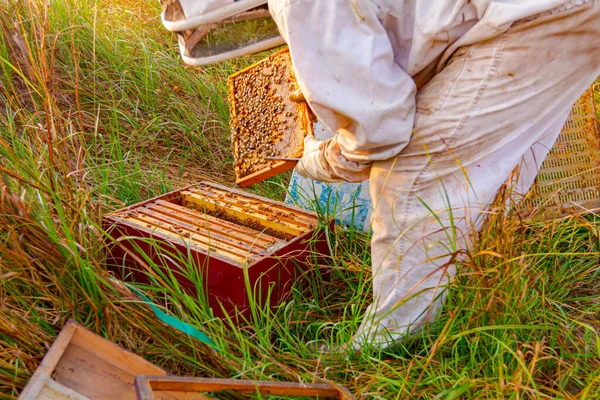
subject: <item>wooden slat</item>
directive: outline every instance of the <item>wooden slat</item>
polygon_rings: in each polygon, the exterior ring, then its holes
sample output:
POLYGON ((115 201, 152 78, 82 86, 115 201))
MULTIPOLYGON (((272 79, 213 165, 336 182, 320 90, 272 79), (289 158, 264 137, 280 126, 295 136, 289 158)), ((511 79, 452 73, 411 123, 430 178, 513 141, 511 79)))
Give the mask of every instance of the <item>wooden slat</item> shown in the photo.
POLYGON ((234 224, 227 221, 216 218, 204 213, 164 201, 158 201, 154 204, 146 206, 151 209, 155 209, 161 211, 172 211, 176 215, 183 220, 189 221, 193 220, 211 225, 217 227, 223 234, 227 236, 231 235, 249 243, 259 242, 264 244, 271 245, 281 241, 281 240, 265 233, 250 229, 250 228, 234 224))
POLYGON ((296 161, 279 161, 281 162, 274 163, 271 167, 263 169, 246 176, 236 179, 236 183, 240 188, 245 188, 263 181, 267 179, 294 168, 297 163, 296 161))
MULTIPOLYGON (((306 232, 306 229, 301 229, 295 226, 287 225, 271 219, 265 215, 248 209, 244 209, 235 205, 228 205, 228 208, 219 208, 220 210, 242 221, 257 222, 266 228, 272 229, 278 232, 289 234, 294 236, 298 236, 306 232)), ((210 211, 215 211, 218 206, 214 199, 203 196, 201 194, 190 191, 182 191, 182 197, 185 205, 186 203, 190 203, 210 211)))
POLYGON ((227 245, 221 244, 217 246, 211 243, 208 239, 201 236, 190 236, 179 233, 170 227, 170 225, 154 218, 137 214, 139 215, 125 218, 122 220, 131 223, 135 228, 150 234, 154 234, 158 233, 172 241, 180 242, 187 241, 198 248, 205 252, 215 253, 233 260, 237 262, 243 262, 247 259, 252 259, 250 252, 241 250, 227 245))
POLYGON ((267 248, 256 244, 248 243, 242 241, 238 238, 229 236, 222 235, 219 230, 213 230, 197 225, 193 225, 179 219, 171 217, 165 214, 146 208, 141 208, 138 212, 175 227, 180 227, 185 229, 186 233, 182 234, 184 237, 189 236, 189 232, 193 233, 194 238, 200 237, 205 238, 210 246, 224 245, 236 248, 245 252, 250 252, 254 254, 259 254, 267 248))
POLYGON ((259 393, 265 395, 318 397, 323 398, 330 397, 345 400, 351 400, 356 399, 344 387, 325 384, 307 384, 280 382, 272 382, 226 379, 220 379, 161 376, 149 377, 138 377, 135 382, 139 400, 152 400, 156 398, 155 394, 186 393, 194 393, 200 395, 207 392, 220 392, 224 390, 231 390, 243 394, 259 393))
POLYGON ((277 209, 281 211, 288 212, 292 211, 299 216, 302 220, 310 225, 311 225, 319 221, 316 214, 312 212, 282 203, 258 197, 245 192, 234 190, 214 184, 203 183, 196 186, 192 186, 185 189, 186 190, 198 192, 204 194, 223 196, 237 199, 241 198, 245 201, 255 204, 258 204, 271 207, 273 209, 277 209))
POLYGON ((275 203, 262 202, 248 196, 244 196, 227 192, 223 190, 215 192, 207 192, 193 188, 188 190, 190 191, 226 204, 242 206, 250 208, 256 212, 284 219, 287 224, 296 226, 300 229, 309 229, 314 227, 318 221, 316 217, 309 214, 304 214, 300 212, 293 212, 288 208, 282 205, 275 203))
POLYGON ((155 377, 141 375, 136 377, 135 382, 135 387, 138 400, 144 399, 148 400, 152 399, 153 400, 214 400, 214 397, 209 397, 199 393, 179 391, 162 392, 155 396, 148 380, 155 377))

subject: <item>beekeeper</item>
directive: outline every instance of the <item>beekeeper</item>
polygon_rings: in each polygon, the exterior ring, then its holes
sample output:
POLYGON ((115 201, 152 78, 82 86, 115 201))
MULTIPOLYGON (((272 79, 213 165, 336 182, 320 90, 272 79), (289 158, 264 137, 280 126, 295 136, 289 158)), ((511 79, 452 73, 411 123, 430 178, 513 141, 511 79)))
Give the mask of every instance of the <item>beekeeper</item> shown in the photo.
MULTIPOLYGON (((374 203, 372 253, 374 299, 353 342, 356 347, 371 344, 384 348, 420 328, 435 317, 443 296, 444 287, 455 274, 454 262, 481 224, 483 214, 511 173, 518 169, 517 189, 524 194, 532 184, 541 163, 558 136, 574 102, 600 74, 600 0, 268 0, 269 11, 289 49, 300 88, 315 114, 337 136, 324 143, 307 137, 304 155, 296 168, 301 175, 326 182, 370 180, 370 191, 374 203)), ((244 1, 197 1, 189 3, 214 5, 213 10, 242 6, 244 1)), ((266 3, 248 0, 249 7, 266 3)))

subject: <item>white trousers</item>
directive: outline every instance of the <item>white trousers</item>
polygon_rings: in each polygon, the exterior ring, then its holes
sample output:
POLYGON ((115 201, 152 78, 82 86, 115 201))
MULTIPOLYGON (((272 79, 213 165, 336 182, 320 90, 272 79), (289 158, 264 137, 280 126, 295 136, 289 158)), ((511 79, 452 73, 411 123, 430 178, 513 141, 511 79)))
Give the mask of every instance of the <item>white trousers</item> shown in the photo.
POLYGON ((483 213, 516 166, 521 164, 520 190, 526 192, 534 180, 540 165, 558 136, 573 104, 600 74, 600 0, 595 0, 566 11, 560 10, 514 24, 509 31, 493 39, 457 50, 444 69, 420 90, 417 97, 417 115, 412 140, 399 156, 373 165, 371 176, 371 194, 374 203, 372 248, 373 280, 375 300, 368 310, 354 342, 356 348, 368 343, 383 347, 422 327, 424 323, 433 319, 440 304, 444 287, 454 275, 453 256, 469 245, 469 238, 481 225, 483 213))

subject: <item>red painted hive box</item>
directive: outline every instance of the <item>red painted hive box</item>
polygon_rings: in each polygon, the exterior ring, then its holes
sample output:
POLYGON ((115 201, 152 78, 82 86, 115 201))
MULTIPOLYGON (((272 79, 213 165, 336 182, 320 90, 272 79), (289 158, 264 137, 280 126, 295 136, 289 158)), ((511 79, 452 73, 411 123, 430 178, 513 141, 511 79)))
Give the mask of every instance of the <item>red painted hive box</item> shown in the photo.
POLYGON ((114 240, 110 247, 107 266, 123 280, 150 283, 149 275, 158 276, 169 272, 187 292, 194 295, 206 295, 214 314, 221 317, 239 312, 246 317, 250 316, 250 295, 261 305, 280 303, 289 292, 292 283, 306 270, 307 258, 316 253, 326 253, 327 246, 316 214, 278 202, 208 182, 203 182, 105 215, 105 226, 114 240), (158 268, 148 267, 153 262, 158 268))

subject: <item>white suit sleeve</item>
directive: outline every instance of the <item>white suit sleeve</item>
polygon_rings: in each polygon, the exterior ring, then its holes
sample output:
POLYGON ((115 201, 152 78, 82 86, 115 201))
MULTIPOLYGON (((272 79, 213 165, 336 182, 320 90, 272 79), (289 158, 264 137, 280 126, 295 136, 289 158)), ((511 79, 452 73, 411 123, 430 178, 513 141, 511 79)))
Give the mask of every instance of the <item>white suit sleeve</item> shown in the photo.
POLYGON ((392 46, 385 30, 376 15, 369 0, 269 0, 270 9, 282 35, 288 44, 299 85, 315 114, 331 131, 339 134, 324 146, 320 158, 321 165, 332 177, 352 181, 360 181, 368 178, 371 162, 378 160, 384 160, 398 155, 411 139, 414 119, 416 87, 411 77, 395 63, 392 46))

